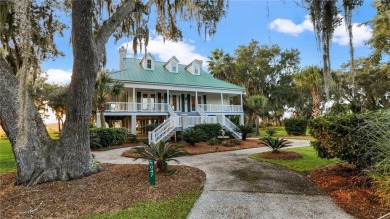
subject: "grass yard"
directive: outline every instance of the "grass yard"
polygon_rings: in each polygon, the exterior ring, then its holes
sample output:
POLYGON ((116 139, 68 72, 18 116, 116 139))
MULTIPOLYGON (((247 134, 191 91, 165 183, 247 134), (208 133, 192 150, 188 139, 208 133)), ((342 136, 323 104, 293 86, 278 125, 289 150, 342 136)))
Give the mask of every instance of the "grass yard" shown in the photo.
POLYGON ((272 127, 261 127, 260 130, 260 135, 261 137, 268 136, 268 135, 266 132, 267 129, 275 129, 276 133, 274 136, 275 137, 280 137, 290 139, 295 139, 310 140, 314 140, 314 138, 310 135, 308 129, 305 136, 298 136, 288 135, 286 131, 284 126, 274 126, 272 127))
POLYGON ((111 213, 104 214, 100 215, 93 215, 84 218, 86 219, 124 219, 142 219, 146 218, 151 219, 167 218, 178 219, 185 219, 187 215, 198 198, 201 192, 185 192, 178 195, 174 197, 159 201, 145 201, 137 203, 127 209, 111 213))
POLYGON ((267 159, 263 159, 258 156, 258 154, 252 154, 248 156, 251 158, 259 161, 263 161, 272 163, 287 167, 287 168, 295 171, 300 172, 306 173, 311 171, 317 169, 330 165, 332 165, 341 163, 343 162, 338 159, 323 159, 318 157, 316 151, 311 147, 298 147, 300 148, 296 148, 286 149, 282 151, 291 151, 296 152, 302 155, 303 155, 303 159, 291 160, 279 160, 267 159))
POLYGON ((8 139, 0 139, 0 174, 2 173, 15 172, 16 170, 16 165, 11 145, 8 139))

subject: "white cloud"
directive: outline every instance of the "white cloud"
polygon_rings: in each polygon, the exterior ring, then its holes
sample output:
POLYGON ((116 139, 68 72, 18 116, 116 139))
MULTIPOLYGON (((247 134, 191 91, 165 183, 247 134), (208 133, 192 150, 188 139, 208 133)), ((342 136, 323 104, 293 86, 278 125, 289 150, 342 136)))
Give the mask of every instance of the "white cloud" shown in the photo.
MULTIPOLYGON (((206 67, 208 58, 201 55, 195 52, 196 48, 194 44, 194 40, 190 39, 186 41, 187 40, 175 42, 164 40, 162 36, 150 36, 149 42, 148 44, 147 51, 151 53, 155 56, 158 61, 162 61, 164 62, 169 60, 174 55, 180 62, 180 64, 187 64, 191 63, 194 59, 203 60, 203 66, 206 67)), ((133 54, 132 49, 132 42, 128 42, 121 45, 128 49, 128 53, 133 54)))
MULTIPOLYGON (((313 26, 311 21, 309 15, 306 15, 304 21, 299 24, 295 24, 292 20, 279 18, 272 21, 269 26, 270 29, 279 32, 294 36, 297 36, 302 33, 306 31, 314 32, 313 26)), ((352 32, 353 30, 353 40, 354 46, 360 46, 371 37, 372 32, 371 28, 365 25, 361 25, 360 27, 358 23, 353 23, 352 32)), ((335 29, 333 39, 331 41, 340 45, 348 45, 349 39, 348 35, 344 21, 343 20, 342 24, 335 29)))
MULTIPOLYGON (((354 46, 358 46, 363 45, 364 42, 368 41, 371 37, 372 33, 372 29, 368 26, 364 25, 359 26, 359 24, 353 22, 352 26, 353 38, 353 42, 354 46)), ((347 33, 345 24, 343 21, 342 25, 338 26, 335 30, 334 35, 332 40, 334 43, 338 43, 340 45, 348 45, 349 41, 348 33, 347 33)))
POLYGON ((278 32, 285 33, 293 36, 297 36, 301 33, 305 31, 313 31, 313 26, 308 15, 307 16, 306 14, 305 19, 302 23, 298 24, 296 24, 291 20, 279 18, 274 20, 270 23, 269 27, 271 30, 275 30, 278 32))
POLYGON ((46 82, 50 84, 58 84, 62 85, 69 84, 71 79, 71 70, 55 69, 48 69, 47 72, 48 78, 46 82))

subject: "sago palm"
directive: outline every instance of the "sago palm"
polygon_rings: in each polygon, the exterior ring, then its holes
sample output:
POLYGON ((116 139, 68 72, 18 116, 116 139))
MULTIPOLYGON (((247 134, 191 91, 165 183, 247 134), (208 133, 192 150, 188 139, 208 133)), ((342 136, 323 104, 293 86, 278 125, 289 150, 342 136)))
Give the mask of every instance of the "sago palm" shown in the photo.
POLYGON ((272 152, 276 153, 279 149, 290 146, 292 145, 285 139, 281 138, 275 138, 268 136, 259 139, 262 144, 272 149, 272 152))
POLYGON ((247 135, 253 133, 254 131, 253 127, 247 124, 248 125, 241 125, 237 126, 237 129, 235 131, 241 132, 243 142, 244 141, 245 141, 247 137, 247 135))
POLYGON ((177 144, 173 144, 162 142, 160 142, 156 144, 149 143, 151 144, 146 144, 142 147, 136 148, 136 152, 140 154, 139 158, 135 158, 135 160, 140 158, 142 159, 148 160, 152 160, 156 162, 156 172, 166 172, 167 170, 168 165, 167 161, 174 161, 179 164, 179 160, 175 159, 177 157, 189 155, 189 153, 183 149, 183 147, 177 144))
POLYGON ((187 129, 182 132, 182 139, 188 143, 192 146, 195 146, 195 143, 199 142, 205 139, 206 136, 205 135, 203 131, 198 129, 195 130, 191 129, 187 129))

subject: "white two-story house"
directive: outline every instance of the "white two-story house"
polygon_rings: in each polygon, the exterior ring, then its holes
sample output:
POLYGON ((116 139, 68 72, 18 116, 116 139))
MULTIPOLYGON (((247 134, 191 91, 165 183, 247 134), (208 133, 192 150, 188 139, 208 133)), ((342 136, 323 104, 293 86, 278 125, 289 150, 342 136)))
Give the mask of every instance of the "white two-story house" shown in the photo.
MULTIPOLYGON (((166 62, 157 61, 152 54, 148 53, 141 60, 126 57, 127 50, 121 47, 119 51, 120 59, 120 70, 116 71, 110 73, 111 78, 117 81, 124 83, 124 95, 120 98, 120 102, 108 102, 105 114, 106 121, 115 121, 120 123, 122 127, 127 127, 131 133, 138 134, 148 134, 146 133, 140 133, 140 126, 147 124, 161 124, 149 134, 149 141, 155 143, 169 138, 179 130, 193 127, 199 123, 220 123, 224 128, 234 132, 233 135, 239 139, 240 135, 235 129, 235 125, 228 119, 228 116, 238 116, 240 124, 243 124, 244 118, 242 96, 245 89, 241 87, 215 78, 203 70, 201 60, 195 60, 187 64, 180 64, 179 59, 174 56, 166 62), (233 97, 238 104, 233 105, 233 97)), ((98 119, 97 124, 99 128, 100 120, 98 119)), ((97 118, 101 117, 98 113, 97 118)))

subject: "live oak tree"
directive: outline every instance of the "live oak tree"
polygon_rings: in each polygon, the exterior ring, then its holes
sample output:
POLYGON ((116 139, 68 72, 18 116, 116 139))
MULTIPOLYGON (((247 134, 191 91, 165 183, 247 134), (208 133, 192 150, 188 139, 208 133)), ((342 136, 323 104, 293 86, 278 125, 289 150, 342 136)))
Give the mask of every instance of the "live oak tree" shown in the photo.
MULTIPOLYGON (((156 11, 156 31, 167 39, 176 40, 182 38, 182 33, 177 25, 177 20, 196 20, 199 32, 204 28, 206 34, 213 34, 216 30, 216 24, 224 15, 225 2, 221 0, 209 1, 147 1, 125 0, 115 5, 111 0, 78 0, 60 1, 52 5, 49 0, 45 1, 19 0, 21 1, 0 1, 1 11, 11 12, 7 18, 12 19, 11 26, 6 30, 10 32, 17 31, 15 35, 20 41, 17 54, 21 54, 20 63, 13 64, 5 59, 7 55, 2 49, 0 61, 0 119, 12 145, 17 165, 17 184, 26 183, 30 185, 56 180, 67 180, 79 178, 95 173, 100 169, 91 156, 89 145, 90 141, 88 125, 92 115, 92 98, 98 70, 105 62, 105 45, 111 35, 117 38, 124 36, 133 37, 134 50, 143 43, 147 45, 149 33, 147 25, 152 9, 156 11), (32 21, 38 21, 43 17, 35 16, 31 7, 39 3, 46 4, 46 12, 56 7, 65 7, 71 11, 72 25, 71 39, 73 50, 73 62, 72 77, 69 87, 69 93, 66 107, 67 113, 67 118, 58 141, 52 140, 49 136, 38 112, 26 91, 28 80, 33 73, 32 63, 34 59, 40 60, 45 57, 34 57, 31 51, 38 43, 40 39, 53 40, 53 33, 49 33, 43 38, 34 39, 30 37, 35 30, 32 21), (104 7, 109 13, 102 13, 104 7)), ((6 33, 7 41, 11 34, 6 33)), ((5 30, 1 29, 1 35, 5 30)))

